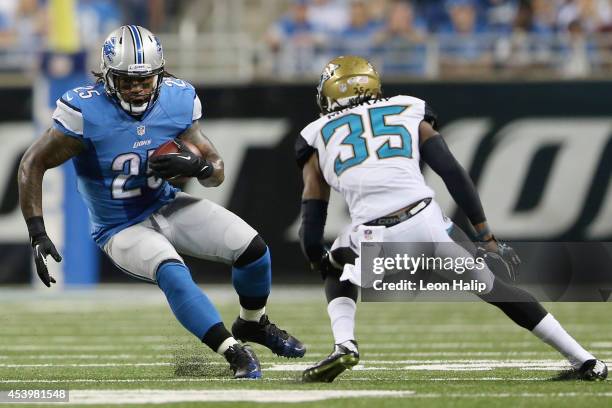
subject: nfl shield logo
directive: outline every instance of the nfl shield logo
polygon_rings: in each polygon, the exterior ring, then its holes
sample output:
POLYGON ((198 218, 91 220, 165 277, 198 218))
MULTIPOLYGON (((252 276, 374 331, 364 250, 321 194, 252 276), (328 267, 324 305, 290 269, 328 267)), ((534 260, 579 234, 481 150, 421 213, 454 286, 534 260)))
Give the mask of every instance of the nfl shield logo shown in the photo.
POLYGON ((366 230, 364 230, 364 236, 365 240, 371 240, 373 239, 372 230, 368 229, 366 230))
POLYGON ((143 136, 145 133, 145 126, 143 125, 141 125, 137 127, 137 132, 138 136, 143 136))

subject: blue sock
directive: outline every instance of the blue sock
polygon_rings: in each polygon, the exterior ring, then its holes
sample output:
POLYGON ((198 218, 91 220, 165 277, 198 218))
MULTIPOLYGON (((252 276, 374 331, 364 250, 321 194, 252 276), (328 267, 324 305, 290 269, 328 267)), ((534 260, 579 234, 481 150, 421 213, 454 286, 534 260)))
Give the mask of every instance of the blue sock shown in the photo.
POLYGON ((157 282, 159 286, 164 293, 177 320, 188 330, 201 340, 211 327, 221 322, 221 318, 218 312, 207 296, 203 293, 193 280, 188 269, 184 264, 177 262, 169 262, 161 265, 158 270, 157 275, 157 282))
POLYGON ((271 261, 269 249, 266 248, 265 254, 251 263, 241 267, 232 267, 232 282, 236 291, 241 297, 256 298, 266 298, 270 294, 271 282, 271 261))

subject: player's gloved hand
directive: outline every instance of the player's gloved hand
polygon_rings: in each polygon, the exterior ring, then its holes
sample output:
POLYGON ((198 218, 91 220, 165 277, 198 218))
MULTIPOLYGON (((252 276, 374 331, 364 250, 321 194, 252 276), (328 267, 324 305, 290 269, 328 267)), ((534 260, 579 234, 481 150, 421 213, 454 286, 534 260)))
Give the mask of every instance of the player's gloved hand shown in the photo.
POLYGON ((214 167, 210 162, 196 155, 183 146, 178 139, 177 142, 181 147, 180 151, 176 153, 171 153, 151 158, 149 161, 150 168, 155 176, 170 179, 177 177, 196 177, 200 179, 204 179, 209 177, 214 173, 214 167))
POLYGON ((39 216, 40 217, 32 217, 26 220, 30 237, 35 263, 37 273, 42 282, 48 287, 50 287, 52 283, 56 283, 56 280, 51 276, 49 274, 47 267, 47 256, 51 256, 57 262, 61 262, 62 258, 46 233, 44 225, 43 218, 39 216))
POLYGON ((486 246, 478 246, 476 256, 480 256, 484 258, 488 266, 495 271, 503 270, 511 281, 516 281, 518 275, 521 262, 520 258, 516 252, 512 247, 505 243, 498 241, 493 237, 492 241, 485 243, 486 246))
POLYGON ((322 278, 325 279, 328 274, 333 273, 342 273, 342 267, 338 263, 334 261, 332 254, 329 249, 325 248, 325 252, 321 258, 318 262, 311 262, 310 267, 312 271, 320 273, 322 278))

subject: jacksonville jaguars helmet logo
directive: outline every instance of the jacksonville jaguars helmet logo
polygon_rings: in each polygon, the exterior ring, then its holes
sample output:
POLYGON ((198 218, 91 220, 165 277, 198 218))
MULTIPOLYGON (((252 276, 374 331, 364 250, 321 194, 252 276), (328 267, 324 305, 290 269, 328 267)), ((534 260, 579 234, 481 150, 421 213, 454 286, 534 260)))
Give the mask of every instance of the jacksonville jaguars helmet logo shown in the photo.
POLYGON ((103 46, 103 51, 104 57, 108 59, 109 63, 113 61, 113 57, 116 56, 115 48, 116 44, 116 37, 111 37, 110 39, 106 40, 103 46))
POLYGON ((336 69, 337 69, 341 66, 337 64, 329 63, 324 69, 321 75, 318 87, 319 90, 322 90, 324 83, 334 75, 336 69))

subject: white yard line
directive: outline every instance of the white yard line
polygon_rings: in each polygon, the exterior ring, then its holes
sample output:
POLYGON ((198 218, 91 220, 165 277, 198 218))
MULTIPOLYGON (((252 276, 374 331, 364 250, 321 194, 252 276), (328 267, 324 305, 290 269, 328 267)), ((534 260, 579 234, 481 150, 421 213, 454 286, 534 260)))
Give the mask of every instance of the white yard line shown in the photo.
POLYGON ((113 351, 129 349, 130 350, 165 350, 165 351, 178 349, 177 345, 143 344, 107 345, 109 344, 92 345, 64 344, 60 345, 56 344, 51 345, 49 344, 12 344, 10 345, 2 345, 0 346, 3 351, 36 351, 38 350, 47 352, 55 350, 62 351, 113 351))
MULTIPOLYGON (((15 360, 81 360, 94 359, 98 361, 102 360, 115 360, 134 359, 141 360, 164 359, 171 359, 177 356, 168 353, 162 354, 134 354, 126 353, 114 354, 111 353, 107 354, 48 354, 26 355, 0 355, 0 360, 10 359, 15 360)), ((452 352, 438 351, 436 352, 404 352, 368 353, 365 356, 369 358, 380 357, 465 357, 492 357, 497 356, 510 357, 515 356, 519 357, 524 356, 558 356, 557 351, 518 351, 496 352, 473 352, 469 351, 457 352, 452 352)), ((315 358, 325 357, 330 353, 322 353, 308 352, 306 357, 315 358)), ((612 351, 600 351, 597 355, 612 355, 612 351)), ((194 353, 193 356, 201 356, 194 353)))
MULTIPOLYGON (((126 337, 129 343, 117 344, 117 337, 103 336, 75 336, 69 341, 99 340, 104 343, 112 340, 113 344, 53 344, 46 343, 42 344, 31 344, 20 342, 20 344, 0 344, 0 348, 4 351, 34 351, 38 350, 47 351, 53 350, 66 351, 109 351, 142 349, 149 350, 174 350, 201 346, 190 342, 192 338, 187 338, 168 336, 142 336, 135 338, 126 337)), ((442 355, 438 353, 456 353, 460 355, 469 355, 466 353, 498 353, 503 354, 507 352, 491 351, 480 351, 458 352, 452 350, 463 349, 495 349, 504 348, 510 350, 506 353, 533 353, 540 354, 540 352, 524 351, 512 349, 532 348, 539 343, 535 341, 511 342, 477 342, 465 341, 463 342, 451 342, 435 343, 419 342, 403 344, 388 344, 360 343, 360 349, 365 350, 397 350, 392 353, 402 354, 399 350, 406 350, 406 354, 415 352, 409 351, 413 349, 428 350, 443 350, 439 351, 428 351, 433 355, 442 355)), ((321 350, 321 355, 330 349, 331 342, 317 343, 307 343, 310 350, 321 350)), ((602 342, 586 343, 588 349, 612 349, 612 343, 602 342)), ((604 352, 612 352, 612 350, 604 350, 604 352)), ((378 355, 386 355, 384 351, 378 355)))
POLYGON ((425 398, 429 399, 478 398, 494 399, 499 398, 583 398, 587 397, 606 398, 612 397, 612 392, 549 392, 492 392, 470 393, 418 393, 408 390, 286 390, 252 390, 238 389, 216 390, 170 390, 142 389, 140 390, 71 390, 70 395, 70 404, 83 404, 87 405, 100 404, 107 405, 146 404, 154 404, 184 402, 250 402, 273 403, 292 403, 351 398, 425 398))
MULTIPOLYGON (((30 384, 34 383, 47 384, 54 384, 89 383, 102 383, 106 384, 139 383, 196 383, 219 382, 227 382, 240 381, 233 378, 228 375, 228 378, 171 378, 167 379, 159 378, 129 379, 111 379, 89 378, 84 378, 57 380, 40 379, 40 380, 33 379, 23 380, 0 380, 0 383, 11 384, 30 384)), ((257 381, 269 382, 274 381, 296 381, 297 378, 293 377, 285 377, 265 378, 257 381)))
POLYGON ((597 397, 605 397, 609 398, 612 397, 612 392, 593 392, 577 393, 573 392, 547 393, 540 393, 518 392, 516 393, 476 393, 472 394, 468 393, 450 393, 446 394, 436 393, 428 393, 420 394, 416 393, 410 396, 416 398, 574 398, 597 397))
POLYGON ((163 359, 170 359, 176 357, 171 354, 155 354, 151 355, 145 354, 41 354, 39 355, 0 355, 0 359, 27 360, 81 360, 94 359, 98 361, 102 360, 117 360, 136 359, 140 360, 163 359))
POLYGON ((148 390, 75 390, 70 392, 70 404, 102 404, 106 405, 129 404, 145 404, 150 403, 154 404, 180 402, 245 402, 292 403, 350 398, 391 398, 406 397, 412 395, 414 391, 350 390, 246 390, 242 389, 216 390, 148 390))
MULTIPOLYGON (((238 380, 236 380, 228 376, 227 378, 174 378, 164 379, 160 378, 128 379, 111 379, 89 378, 83 378, 59 380, 50 380, 46 379, 34 380, 30 379, 26 380, 0 380, 0 383, 9 384, 30 384, 34 383, 47 384, 95 383, 106 384, 154 383, 198 383, 233 382, 238 380)), ((430 378, 399 377, 393 376, 392 381, 399 381, 425 382, 432 381, 469 381, 473 382, 482 381, 486 382, 503 381, 549 381, 549 377, 527 377, 523 378, 519 377, 460 377, 430 378)), ((295 382, 299 380, 298 377, 275 377, 269 378, 265 377, 258 381, 269 382, 295 382)), ((341 377, 335 380, 337 382, 372 382, 373 378, 359 377, 351 376, 353 377, 341 377)))
MULTIPOLYGON (((485 371, 500 368, 516 368, 524 370, 556 371, 569 368, 568 362, 561 360, 470 360, 461 359, 457 360, 365 360, 353 369, 357 371, 388 371, 392 370, 399 371, 405 370, 416 371, 485 371)), ((113 362, 105 363, 53 363, 31 364, 0 364, 0 368, 62 368, 66 367, 77 368, 91 368, 128 367, 177 366, 177 361, 160 361, 158 362, 144 362, 122 363, 113 362)), ((300 361, 293 363, 262 363, 266 371, 303 371, 316 361, 300 361)), ((202 362, 185 360, 182 364, 205 365, 225 365, 226 363, 219 361, 212 361, 202 362)))

